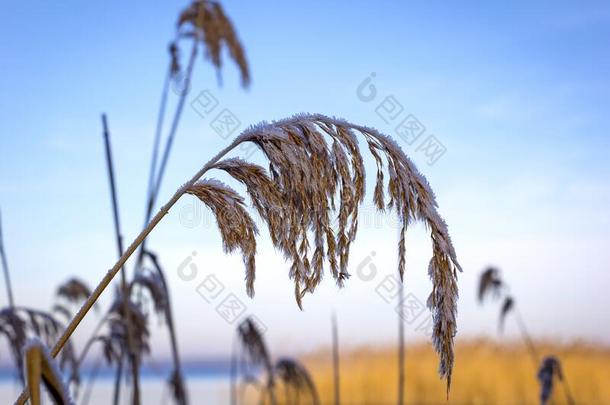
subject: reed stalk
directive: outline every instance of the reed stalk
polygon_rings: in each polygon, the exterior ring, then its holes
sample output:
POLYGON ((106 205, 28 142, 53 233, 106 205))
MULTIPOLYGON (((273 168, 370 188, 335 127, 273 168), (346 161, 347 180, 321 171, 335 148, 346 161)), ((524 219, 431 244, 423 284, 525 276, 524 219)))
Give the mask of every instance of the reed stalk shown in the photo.
POLYGON ((399 292, 398 297, 399 301, 398 310, 398 360, 398 405, 404 405, 405 385, 405 345, 404 314, 404 285, 402 281, 399 284, 399 292))
POLYGON ((5 281, 5 288, 7 292, 8 301, 9 307, 12 310, 15 306, 13 291, 11 281, 9 268, 5 250, 4 245, 2 227, 1 211, 0 213, 0 253, 2 264, 5 281))
MULTIPOLYGON (((133 339, 132 323, 130 322, 129 299, 129 295, 127 283, 126 269, 123 265, 120 272, 121 276, 120 285, 122 293, 123 303, 123 318, 127 339, 127 348, 131 373, 133 389, 132 396, 133 394, 132 403, 137 405, 140 404, 139 371, 139 366, 137 357, 134 346, 133 339)), ((123 250, 123 242, 121 230, 117 195, 111 144, 106 114, 102 114, 103 133, 105 148, 105 153, 112 204, 114 228, 118 254, 118 258, 122 256, 123 250)), ((120 384, 120 380, 117 380, 117 384, 120 384)), ((115 392, 119 388, 115 386, 115 392)))
POLYGON ((333 361, 334 401, 334 405, 340 405, 340 368, 339 347, 338 328, 336 314, 337 313, 333 313, 331 318, 332 328, 333 355, 333 361))

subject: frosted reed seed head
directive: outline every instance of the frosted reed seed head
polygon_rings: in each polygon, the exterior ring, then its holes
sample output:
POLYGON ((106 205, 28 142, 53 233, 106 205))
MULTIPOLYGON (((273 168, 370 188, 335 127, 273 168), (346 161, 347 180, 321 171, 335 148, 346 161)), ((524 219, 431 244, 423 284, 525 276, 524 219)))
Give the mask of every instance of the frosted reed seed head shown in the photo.
MULTIPOLYGON (((399 275, 403 277, 406 260, 405 234, 409 224, 420 221, 425 224, 430 233, 433 253, 427 270, 434 286, 427 301, 434 320, 433 344, 440 356, 439 372, 449 383, 453 364, 453 338, 456 333, 457 289, 457 271, 461 270, 445 223, 438 213, 434 193, 427 182, 395 141, 373 129, 318 114, 302 114, 286 119, 252 126, 237 138, 237 143, 252 142, 260 149, 268 161, 268 169, 235 158, 219 161, 213 167, 226 172, 244 185, 255 209, 267 225, 273 243, 290 263, 289 277, 293 280, 297 304, 301 307, 304 294, 313 292, 322 280, 325 265, 335 281, 341 286, 349 276, 348 268, 350 247, 357 235, 359 206, 365 195, 365 172, 359 139, 365 143, 375 159, 377 166, 376 184, 373 199, 378 210, 393 209, 401 222, 401 236, 398 241, 399 275)), ((244 200, 233 189, 212 180, 203 180, 187 190, 211 208, 217 219, 226 250, 241 249, 247 269, 246 274, 248 293, 253 295, 255 238, 257 231, 245 208, 244 200), (220 214, 224 212, 232 213, 230 222, 220 214)))
POLYGON ((549 356, 544 358, 540 366, 537 377, 540 384, 540 400, 542 405, 547 404, 552 394, 554 382, 554 378, 558 378, 560 381, 563 380, 563 376, 560 362, 555 356, 549 356))
POLYGON ((74 403, 70 400, 68 387, 63 383, 61 371, 43 343, 37 339, 29 339, 24 348, 25 365, 27 386, 30 394, 31 405, 41 405, 41 398, 40 385, 43 383, 54 403, 64 405, 74 403))
MULTIPOLYGON (((232 24, 228 18, 219 2, 206 0, 194 0, 180 15, 177 23, 178 33, 178 38, 190 38, 201 43, 204 50, 204 54, 220 72, 222 65, 221 53, 224 47, 228 50, 230 56, 237 65, 240 71, 243 86, 247 87, 250 82, 250 74, 245 52, 232 24)), ((171 70, 174 75, 180 71, 179 54, 176 42, 170 45, 171 70)))
POLYGON ((222 237, 225 252, 230 253, 237 249, 241 250, 246 268, 247 295, 254 296, 255 262, 254 258, 256 251, 256 241, 255 237, 258 232, 254 222, 246 210, 243 198, 235 191, 222 183, 215 180, 201 180, 188 189, 187 193, 195 196, 213 211, 222 237))
POLYGON ((485 299, 487 297, 491 295, 494 299, 498 297, 504 285, 500 275, 499 269, 492 267, 487 267, 481 274, 479 279, 478 298, 479 303, 482 303, 485 299))

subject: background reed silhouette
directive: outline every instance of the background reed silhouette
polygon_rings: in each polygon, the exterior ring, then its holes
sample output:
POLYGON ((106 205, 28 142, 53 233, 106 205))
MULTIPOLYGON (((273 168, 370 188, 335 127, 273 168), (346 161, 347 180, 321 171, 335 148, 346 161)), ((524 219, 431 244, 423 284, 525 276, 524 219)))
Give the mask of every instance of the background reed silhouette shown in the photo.
POLYGON ((538 378, 541 384, 541 404, 546 404, 551 395, 553 384, 553 377, 557 377, 562 383, 564 387, 564 392, 568 404, 574 404, 574 400, 570 391, 567 380, 564 378, 559 361, 556 357, 550 356, 541 360, 539 356, 538 351, 521 315, 516 306, 516 302, 514 298, 510 293, 510 289, 501 277, 499 269, 492 267, 487 267, 481 274, 479 278, 478 300, 481 304, 488 297, 495 299, 502 299, 499 320, 499 331, 503 332, 505 320, 509 313, 513 313, 517 322, 522 339, 528 350, 535 368, 540 364, 540 368, 538 372, 538 378))

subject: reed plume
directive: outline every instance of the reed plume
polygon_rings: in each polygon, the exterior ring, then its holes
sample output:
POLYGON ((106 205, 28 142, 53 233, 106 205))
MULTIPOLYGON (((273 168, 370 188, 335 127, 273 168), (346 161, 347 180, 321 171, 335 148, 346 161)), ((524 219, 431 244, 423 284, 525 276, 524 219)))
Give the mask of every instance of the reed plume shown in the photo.
MULTIPOLYGON (((231 22, 218 1, 195 0, 181 13, 178 19, 178 37, 193 39, 193 41, 201 43, 204 49, 204 54, 216 68, 219 74, 222 66, 222 59, 221 54, 223 47, 227 48, 229 54, 239 68, 243 87, 247 87, 250 83, 250 71, 243 46, 239 40, 231 22)), ((180 72, 179 53, 174 42, 170 48, 172 72, 176 73, 180 72)))
POLYGON ((284 385, 285 391, 285 404, 297 405, 301 403, 301 398, 309 399, 308 403, 315 405, 320 405, 319 396, 312 378, 306 368, 295 359, 284 358, 277 361, 274 367, 274 373, 278 382, 284 385))
MULTIPOLYGON (((249 68, 243 47, 230 20, 226 15, 220 3, 216 1, 202 0, 194 0, 180 15, 177 23, 178 31, 178 39, 186 38, 191 39, 196 43, 200 43, 204 49, 204 54, 216 68, 219 75, 222 64, 221 52, 225 46, 230 56, 239 68, 243 87, 247 87, 250 82, 249 68)), ((177 41, 170 45, 171 69, 172 74, 178 74, 181 70, 177 41)))
POLYGON ((282 403, 298 405, 302 398, 315 405, 320 403, 318 394, 311 376, 305 367, 294 359, 284 358, 273 363, 261 331, 251 318, 247 318, 237 327, 237 349, 233 354, 231 378, 232 404, 237 404, 237 378, 241 377, 242 384, 256 387, 260 393, 259 403, 265 403, 268 397, 271 404, 278 404, 276 389, 282 385, 284 389, 284 397, 282 403), (264 371, 264 382, 260 381, 258 377, 261 370, 264 371))
MULTIPOLYGON (((433 317, 432 344, 440 356, 439 375, 447 380, 449 390, 453 363, 453 339, 456 333, 457 271, 461 270, 445 223, 437 212, 437 203, 429 184, 394 141, 376 130, 319 114, 302 114, 284 120, 256 125, 245 131, 206 164, 176 192, 126 250, 116 264, 110 269, 53 348, 52 355, 57 355, 88 311, 127 260, 185 192, 195 195, 214 211, 226 251, 241 250, 246 268, 246 289, 251 296, 254 292, 256 238, 257 229, 245 206, 245 200, 234 190, 213 179, 200 179, 211 169, 248 174, 232 176, 244 184, 255 208, 266 223, 273 243, 291 263, 288 277, 293 278, 296 302, 301 306, 303 296, 314 291, 322 280, 324 263, 328 264, 331 275, 340 286, 348 277, 349 248, 356 237, 358 222, 358 208, 364 197, 364 166, 357 135, 363 138, 377 163, 377 180, 373 199, 378 210, 393 209, 398 213, 403 236, 408 224, 415 221, 424 222, 431 234, 433 255, 427 268, 433 287, 427 302, 433 317), (236 158, 221 160, 226 155, 244 142, 252 142, 262 151, 269 162, 269 170, 236 158), (337 215, 338 226, 331 226, 331 215, 337 215), (384 162, 387 167, 388 182, 384 182, 384 162), (390 200, 385 202, 386 192, 390 200), (309 245, 310 236, 314 246, 309 245)), ((402 278, 405 262, 405 237, 400 237, 398 250, 399 262, 398 271, 402 278)), ((28 398, 25 391, 19 399, 28 398)))
MULTIPOLYGON (((234 157, 217 163, 211 167, 223 170, 245 185, 254 207, 267 224, 272 241, 291 263, 289 275, 294 281, 296 302, 301 306, 304 294, 313 292, 322 279, 324 261, 328 263, 332 276, 341 287, 348 276, 349 249, 356 236, 358 224, 358 205, 363 201, 365 172, 356 134, 362 135, 377 164, 377 180, 373 199, 379 210, 392 209, 396 210, 402 223, 402 231, 399 243, 399 273, 402 279, 405 263, 404 234, 409 223, 418 220, 422 221, 430 228, 433 244, 433 257, 428 270, 434 286, 428 301, 434 320, 433 343, 441 355, 440 374, 450 382, 457 293, 456 270, 460 268, 445 224, 436 211, 436 202, 430 186, 394 141, 372 129, 321 115, 306 114, 268 124, 264 123, 246 130, 238 139, 255 143, 269 160, 269 174, 261 167, 234 157), (384 160, 387 164, 389 179, 386 186, 384 182, 384 160), (333 213, 338 217, 338 228, 334 230, 331 224, 333 213), (385 203, 385 192, 389 195, 389 202, 385 203)), ((226 198, 218 201, 230 215, 231 221, 217 218, 221 234, 225 235, 225 248, 230 251, 238 248, 242 251, 246 268, 247 293, 253 295, 255 238, 257 230, 254 226, 248 227, 250 220, 237 193, 226 186, 215 184, 226 198), (242 229, 243 239, 236 241, 231 238, 232 228, 242 229)), ((200 194, 199 188, 209 186, 201 181, 186 191, 192 194, 200 194)), ((201 199, 208 205, 210 199, 201 199)))
MULTIPOLYGON (((24 383, 24 368, 22 354, 27 342, 28 338, 39 338, 48 345, 52 344, 60 335, 64 327, 63 323, 58 320, 53 314, 45 311, 23 307, 16 307, 12 308, 6 308, 0 311, 0 335, 4 335, 11 349, 18 373, 24 383)), ((70 370, 71 375, 78 376, 78 369, 72 344, 69 341, 64 350, 61 354, 60 363, 62 370, 70 370)))
POLYGON ((499 270, 494 267, 487 267, 481 274, 479 278, 478 297, 479 303, 483 303, 486 297, 491 296, 496 299, 499 296, 504 285, 501 279, 499 270))
POLYGON ((75 277, 69 279, 58 287, 56 293, 56 297, 65 299, 69 303, 78 304, 86 300, 91 294, 91 290, 89 286, 83 281, 75 277))
POLYGON ((7 308, 0 310, 0 333, 6 339, 15 363, 18 376, 23 384, 25 381, 23 371, 23 360, 21 356, 21 351, 25 344, 27 336, 26 333, 26 322, 18 315, 14 309, 10 308, 7 308))
POLYGON ((572 405, 575 403, 563 374, 562 368, 559 359, 553 356, 547 356, 542 361, 537 375, 540 385, 540 401, 541 405, 546 405, 552 396, 554 385, 554 378, 558 379, 564 387, 564 393, 568 404, 572 405))
POLYGON ((240 351, 240 360, 242 371, 245 371, 245 376, 253 377, 255 370, 261 368, 265 371, 266 377, 266 381, 263 387, 261 401, 264 402, 267 395, 272 405, 277 405, 275 393, 275 381, 274 370, 270 355, 260 330, 256 324, 251 318, 247 318, 237 327, 237 334, 240 351))

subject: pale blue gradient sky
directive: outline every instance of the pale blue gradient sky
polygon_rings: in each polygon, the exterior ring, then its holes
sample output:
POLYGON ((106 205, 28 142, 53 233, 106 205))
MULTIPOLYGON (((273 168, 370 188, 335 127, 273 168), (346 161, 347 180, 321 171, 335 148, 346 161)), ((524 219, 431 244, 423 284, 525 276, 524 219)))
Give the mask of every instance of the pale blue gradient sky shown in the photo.
MULTIPOLYGON (((460 277, 460 338, 476 334, 495 334, 496 307, 478 308, 475 302, 476 279, 483 265, 500 265, 533 332, 539 336, 588 339, 610 343, 608 276, 610 225, 610 133, 610 49, 610 6, 606 3, 514 3, 510 4, 402 2, 223 2, 246 47, 254 81, 249 92, 239 89, 237 70, 228 61, 223 70, 223 86, 219 88, 213 68, 198 61, 192 95, 207 88, 242 121, 242 126, 305 111, 337 115, 393 135, 393 127, 383 122, 373 110, 382 96, 393 95, 447 146, 447 153, 432 167, 414 146, 402 145, 433 186, 465 271, 460 277), (376 101, 364 104, 356 96, 356 87, 373 71, 379 95, 376 101)), ((187 2, 27 2, 7 1, 0 12, 0 149, 0 196, 6 243, 18 303, 48 307, 56 284, 74 273, 94 284, 114 261, 115 249, 99 115, 109 113, 125 240, 132 240, 142 223, 148 163, 168 44, 178 12, 187 2)), ((201 275, 213 272, 267 324, 269 340, 282 350, 311 348, 329 343, 329 315, 336 309, 345 338, 354 344, 391 342, 396 337, 393 308, 375 295, 375 283, 352 279, 348 289, 339 292, 328 278, 317 295, 307 297, 303 314, 294 305, 287 266, 262 236, 260 241, 255 301, 245 298, 241 259, 224 255, 214 226, 183 227, 178 214, 193 201, 185 198, 154 233, 151 242, 168 270, 183 351, 193 355, 229 352, 231 329, 195 291, 198 282, 185 283, 176 276, 176 266, 194 250, 201 275)), ((228 142, 212 132, 208 121, 186 108, 162 191, 162 200, 228 142)), ((363 226, 352 255, 353 270, 374 250, 373 264, 384 274, 394 274, 396 233, 386 217, 386 227, 363 226)), ((425 269, 430 246, 422 228, 409 236, 407 286, 423 299, 430 289, 425 269)), ((163 354, 165 334, 156 332, 154 340, 163 354)), ((410 339, 423 338, 414 325, 407 331, 410 339)), ((514 334, 515 325, 508 324, 508 335, 514 334)), ((2 289, 0 304, 7 303, 2 289)))

